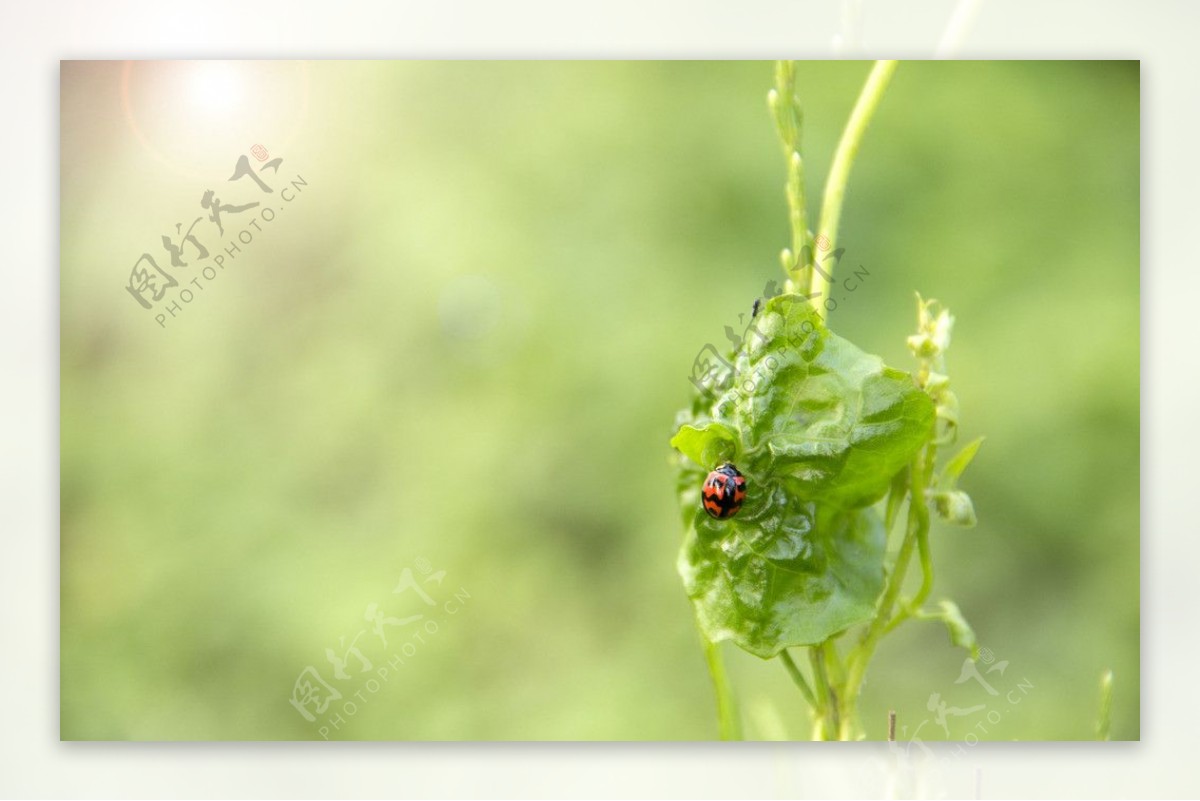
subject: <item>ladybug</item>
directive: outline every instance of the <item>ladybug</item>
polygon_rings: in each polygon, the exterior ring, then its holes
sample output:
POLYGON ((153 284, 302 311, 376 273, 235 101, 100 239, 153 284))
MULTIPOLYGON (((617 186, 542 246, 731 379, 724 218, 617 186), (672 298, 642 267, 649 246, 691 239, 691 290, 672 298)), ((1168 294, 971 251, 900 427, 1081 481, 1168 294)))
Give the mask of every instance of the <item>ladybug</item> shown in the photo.
POLYGON ((746 493, 746 480, 732 463, 726 462, 708 474, 702 489, 702 503, 705 511, 714 519, 727 519, 737 514, 741 507, 746 493))

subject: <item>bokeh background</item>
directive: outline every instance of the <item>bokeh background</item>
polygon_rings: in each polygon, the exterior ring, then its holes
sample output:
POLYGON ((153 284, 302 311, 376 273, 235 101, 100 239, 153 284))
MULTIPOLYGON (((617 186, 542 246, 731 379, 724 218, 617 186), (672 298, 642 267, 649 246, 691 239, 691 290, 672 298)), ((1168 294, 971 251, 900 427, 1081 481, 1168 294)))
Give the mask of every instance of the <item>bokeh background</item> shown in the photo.
MULTIPOLYGON (((698 350, 722 342, 769 280, 783 278, 776 255, 787 239, 782 158, 765 105, 770 63, 173 63, 63 62, 61 70, 61 736, 65 739, 710 739, 717 735, 714 701, 692 618, 674 567, 681 534, 666 445, 698 350), (249 229, 255 209, 195 227, 211 258, 173 269, 159 239, 199 216, 206 189, 231 205, 259 201, 279 213, 249 229), (123 289, 141 252, 196 288, 163 327, 123 289), (344 696, 310 722, 288 701, 307 667, 344 696), (274 193, 228 177, 255 143, 283 162, 260 175, 274 193), (244 229, 253 236, 211 281, 199 271, 244 229), (348 653, 342 681, 331 661, 354 642, 372 669, 348 653), (409 574, 430 600, 393 589, 409 574)), ((868 677, 862 708, 871 737, 883 737, 886 709, 898 710, 901 739, 1092 739, 1102 671, 1114 671, 1113 738, 1139 737, 1139 437, 1138 424, 1139 72, 1136 62, 902 63, 854 165, 843 218, 844 271, 869 273, 831 316, 836 331, 906 369, 916 290, 946 302, 958 319, 948 365, 963 408, 963 438, 988 437, 964 481, 981 521, 972 531, 935 527, 936 595, 956 598, 992 657, 991 696, 975 681, 958 682, 963 661, 938 624, 911 622, 883 642, 868 677), (936 720, 931 695, 964 714, 936 720)), ((814 215, 831 155, 869 64, 801 63, 810 213, 814 215)), ((750 738, 805 738, 810 724, 783 667, 726 648, 750 738)))

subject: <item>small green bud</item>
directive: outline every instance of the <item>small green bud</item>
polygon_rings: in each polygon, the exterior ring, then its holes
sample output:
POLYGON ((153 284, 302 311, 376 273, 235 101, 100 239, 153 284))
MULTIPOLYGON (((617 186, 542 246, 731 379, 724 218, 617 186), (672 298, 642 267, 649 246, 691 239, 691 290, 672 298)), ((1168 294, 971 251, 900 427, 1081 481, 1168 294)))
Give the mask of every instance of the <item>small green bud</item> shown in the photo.
POLYGON ((943 355, 949 347, 954 318, 945 308, 934 314, 939 302, 933 299, 926 301, 918 293, 918 332, 908 338, 908 346, 917 358, 927 359, 943 355))
POLYGON ((907 338, 908 347, 917 358, 922 359, 930 358, 937 355, 937 349, 931 337, 926 332, 921 332, 907 338))
POLYGON ((966 493, 958 490, 933 493, 932 499, 935 510, 939 517, 952 524, 967 527, 973 527, 977 521, 972 501, 966 493))

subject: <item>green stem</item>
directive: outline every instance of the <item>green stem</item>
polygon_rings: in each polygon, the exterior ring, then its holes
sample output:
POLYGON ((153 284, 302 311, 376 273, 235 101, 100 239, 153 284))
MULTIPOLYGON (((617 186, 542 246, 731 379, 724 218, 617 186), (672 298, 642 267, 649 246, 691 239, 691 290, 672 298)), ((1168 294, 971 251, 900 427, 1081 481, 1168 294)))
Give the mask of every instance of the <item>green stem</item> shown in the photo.
POLYGON ((1103 741, 1110 741, 1112 695, 1113 687, 1113 674, 1111 670, 1106 670, 1101 679, 1100 708, 1097 725, 1097 739, 1103 741))
POLYGON ((929 522, 928 507, 924 511, 922 524, 918 530, 918 550, 922 574, 922 583, 917 593, 908 606, 913 609, 919 609, 928 598, 931 593, 934 579, 931 550, 929 543, 929 522))
POLYGON ((909 613, 903 609, 893 622, 892 612, 907 574, 913 551, 928 534, 929 514, 925 497, 929 471, 927 459, 931 445, 919 451, 910 468, 910 486, 908 526, 875 615, 859 643, 849 656, 846 677, 843 687, 843 702, 845 711, 840 737, 850 739, 853 735, 852 729, 857 718, 857 702, 867 666, 881 637, 909 613))
POLYGON ((885 535, 890 541, 895 521, 898 516, 900 509, 907 494, 909 484, 908 467, 894 475, 887 497, 885 511, 885 535))
MULTIPOLYGON (((849 174, 865 131, 897 66, 897 62, 883 60, 875 62, 840 139, 825 187, 817 238, 823 250, 831 253, 835 252, 840 215, 849 174)), ((812 275, 809 290, 812 297, 824 297, 829 289, 831 274, 817 268, 812 275)))
POLYGON ((834 686, 830 681, 827 669, 825 652, 822 644, 809 647, 815 683, 825 695, 824 709, 820 721, 820 729, 821 739, 828 740, 834 740, 838 738, 841 718, 838 695, 834 686))
POLYGON ((842 741, 856 738, 855 710, 847 706, 848 697, 845 691, 846 669, 838 650, 836 640, 832 637, 823 642, 820 646, 821 655, 826 666, 830 686, 829 695, 834 708, 831 718, 834 736, 842 741))
MULTIPOLYGON (((929 537, 930 521, 929 509, 927 503, 915 503, 910 508, 910 520, 915 516, 916 526, 916 539, 922 576, 922 582, 916 594, 909 600, 902 603, 900 609, 884 630, 884 634, 889 633, 914 614, 918 613, 932 591, 934 575, 929 537)), ((937 446, 931 442, 926 447, 918 462, 923 472, 914 483, 921 488, 922 497, 931 483, 933 468, 936 458, 937 446)))
POLYGON ((800 690, 805 699, 811 708, 815 712, 819 709, 819 705, 810 686, 804 676, 786 648, 779 653, 779 655, 786 669, 793 681, 800 690))
POLYGON ((710 642, 702 635, 708 668, 713 682, 717 702, 720 736, 722 740, 741 740, 742 738, 736 705, 731 686, 728 679, 718 644, 710 642))
POLYGON ((786 162, 787 176, 785 185, 791 234, 790 246, 780 254, 783 267, 793 289, 807 287, 810 279, 807 271, 810 265, 811 248, 807 220, 801 147, 802 113, 795 92, 795 62, 782 60, 776 62, 775 86, 768 94, 768 104, 773 115, 786 162))
POLYGON ((844 670, 842 662, 836 646, 835 640, 831 637, 825 641, 820 645, 832 682, 835 687, 839 685, 844 679, 844 670))

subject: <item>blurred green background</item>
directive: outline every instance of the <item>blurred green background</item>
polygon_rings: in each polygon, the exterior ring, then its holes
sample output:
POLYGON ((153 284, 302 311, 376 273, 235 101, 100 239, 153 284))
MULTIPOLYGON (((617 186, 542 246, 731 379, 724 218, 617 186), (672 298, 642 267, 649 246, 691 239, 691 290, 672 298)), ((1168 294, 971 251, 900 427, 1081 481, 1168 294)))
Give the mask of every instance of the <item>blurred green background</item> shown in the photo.
MULTIPOLYGON (((782 279, 776 253, 787 242, 782 157, 765 106, 770 63, 62 63, 61 354, 61 737, 70 739, 714 739, 715 701, 675 563, 681 533, 667 451, 674 413, 689 400, 691 361, 707 342, 719 345, 769 279, 782 279), (230 243, 259 209, 199 223, 211 259, 172 269, 159 238, 198 217, 208 188, 229 204, 261 201, 278 211, 163 328, 123 289, 135 260, 146 251, 186 283, 230 243), (288 701, 308 666, 343 695, 310 722, 288 701), (284 161, 261 175, 274 194, 228 176, 256 142, 284 161), (325 650, 340 658, 353 641, 372 669, 349 653, 341 681, 325 650), (428 596, 392 592, 407 570, 428 596), (374 615, 413 622, 373 629, 374 615), (278 193, 300 177, 290 203, 278 193)), ((836 331, 906 370, 916 290, 947 303, 958 319, 948 365, 963 407, 963 438, 989 438, 964 481, 981 519, 974 531, 935 526, 936 596, 955 597, 993 657, 992 697, 976 682, 957 683, 963 659, 937 623, 910 623, 884 641, 868 676, 862 714, 872 738, 882 738, 886 709, 898 710, 901 739, 1091 739, 1102 671, 1114 670, 1113 738, 1139 737, 1139 73, 1137 63, 901 63, 852 171, 842 224, 843 268, 870 273, 830 318, 836 331), (968 713, 935 721, 930 694, 968 713)), ((869 64, 801 63, 810 213, 814 215, 831 155, 869 64)), ((781 665, 726 648, 750 738, 808 737, 803 704, 781 665)))

